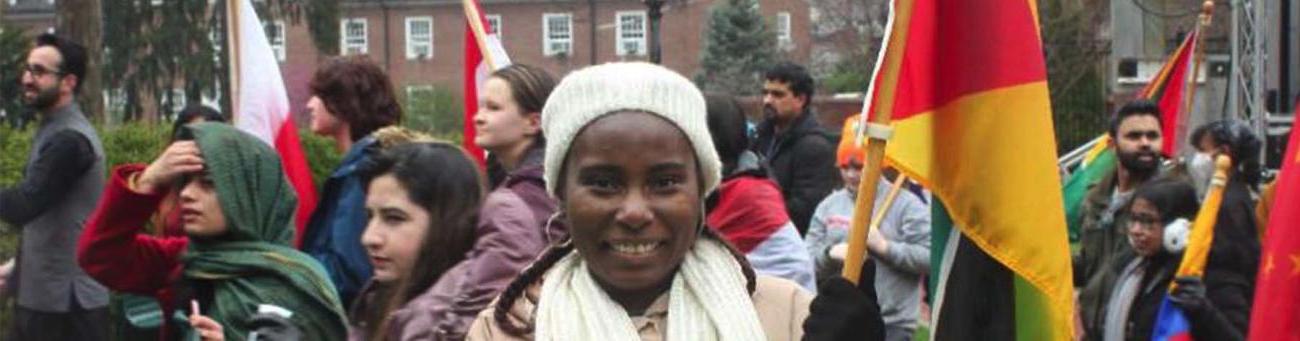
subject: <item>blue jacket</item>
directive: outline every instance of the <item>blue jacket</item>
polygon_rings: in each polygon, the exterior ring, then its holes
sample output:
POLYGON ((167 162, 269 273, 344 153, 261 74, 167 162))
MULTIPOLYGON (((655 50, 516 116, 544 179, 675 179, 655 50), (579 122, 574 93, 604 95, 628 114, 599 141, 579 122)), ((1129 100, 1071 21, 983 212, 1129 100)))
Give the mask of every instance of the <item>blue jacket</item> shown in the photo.
POLYGON ((364 206, 365 198, 365 189, 358 170, 370 157, 368 151, 376 141, 373 136, 368 136, 356 142, 344 156, 340 164, 330 176, 324 185, 323 194, 308 224, 303 242, 303 251, 311 255, 321 263, 338 291, 339 297, 345 305, 350 305, 355 296, 372 276, 373 271, 366 251, 360 241, 367 220, 364 206))

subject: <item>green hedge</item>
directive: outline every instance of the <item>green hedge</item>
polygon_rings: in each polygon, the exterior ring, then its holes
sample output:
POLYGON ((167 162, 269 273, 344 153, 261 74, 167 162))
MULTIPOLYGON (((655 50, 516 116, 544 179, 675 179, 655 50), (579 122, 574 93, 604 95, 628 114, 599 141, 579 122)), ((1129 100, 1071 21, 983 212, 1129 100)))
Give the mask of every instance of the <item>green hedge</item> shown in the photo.
MULTIPOLYGON (((106 154, 110 171, 113 166, 129 163, 146 163, 151 161, 165 148, 171 128, 169 124, 127 123, 108 128, 100 127, 98 129, 106 154)), ((27 129, 15 129, 6 124, 0 124, 0 188, 9 188, 19 181, 27 161, 34 124, 27 129)), ((301 141, 318 190, 342 157, 335 149, 333 140, 315 135, 306 130, 300 130, 301 141)), ((17 229, 0 222, 0 263, 16 255, 19 234, 17 229)), ((429 131, 431 127, 412 127, 431 133, 435 136, 454 143, 460 143, 460 131, 445 131, 449 129, 429 131)), ((0 300, 0 329, 8 328, 13 299, 0 300)), ((114 325, 113 339, 133 339, 124 328, 114 325)), ((418 126, 419 121, 407 123, 418 126)))
MULTIPOLYGON (((128 163, 148 163, 164 149, 171 129, 170 124, 153 124, 131 123, 116 126, 108 129, 98 128, 110 167, 128 163)), ((5 124, 0 124, 0 188, 9 188, 19 181, 26 163, 34 128, 22 129, 15 129, 5 124)), ((340 155, 335 151, 332 140, 314 135, 304 129, 300 134, 305 152, 318 188, 340 160, 340 155)), ((10 259, 16 254, 19 233, 16 229, 0 221, 0 262, 10 259)), ((7 328, 13 300, 7 299, 0 303, 0 329, 7 328)), ((130 339, 122 336, 120 328, 114 328, 118 339, 130 339)))

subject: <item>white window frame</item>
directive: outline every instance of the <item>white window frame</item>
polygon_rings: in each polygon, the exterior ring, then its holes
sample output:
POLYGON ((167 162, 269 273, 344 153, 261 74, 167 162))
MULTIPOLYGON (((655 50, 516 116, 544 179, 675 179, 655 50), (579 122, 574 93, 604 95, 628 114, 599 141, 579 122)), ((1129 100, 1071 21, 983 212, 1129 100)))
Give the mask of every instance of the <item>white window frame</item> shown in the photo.
MULTIPOLYGON (((366 18, 345 18, 340 20, 340 55, 361 54, 368 54, 368 23, 366 18), (359 43, 349 44, 348 25, 352 23, 357 23, 361 25, 361 34, 359 43), (356 48, 358 51, 351 53, 348 52, 350 48, 356 48)), ((355 39, 356 37, 351 37, 355 39)))
POLYGON ((573 50, 573 34, 572 15, 569 13, 543 13, 543 54, 546 56, 552 56, 560 54, 571 55, 573 50), (568 38, 552 38, 551 18, 563 18, 566 22, 567 31, 563 32, 568 38), (562 50, 553 47, 557 44, 565 44, 565 48, 562 50))
POLYGON ((645 56, 648 49, 647 39, 648 31, 648 21, 646 11, 618 11, 615 18, 616 38, 616 55, 621 56, 635 55, 640 56, 645 56), (639 37, 635 37, 636 31, 628 31, 624 24, 625 18, 640 18, 640 26, 639 37), (636 45, 632 52, 627 47, 628 43, 636 45))
POLYGON ((267 26, 273 27, 278 34, 278 36, 273 36, 268 34, 267 38, 272 50, 275 55, 278 62, 285 62, 287 57, 286 51, 287 43, 287 35, 285 22, 282 20, 275 20, 268 23, 267 26))
POLYGON ((405 18, 405 35, 406 59, 411 60, 432 58, 434 54, 434 25, 432 16, 414 16, 405 18), (427 41, 417 41, 413 33, 413 24, 425 22, 428 26, 427 41), (419 50, 422 47, 427 48, 427 52, 422 54, 419 50))
POLYGON ((502 16, 498 14, 490 14, 485 16, 488 25, 487 29, 487 33, 491 34, 495 33, 498 37, 502 37, 502 16))
POLYGON ((784 49, 790 49, 794 47, 794 43, 792 37, 792 17, 790 12, 783 11, 776 14, 776 23, 775 23, 778 46, 784 49))

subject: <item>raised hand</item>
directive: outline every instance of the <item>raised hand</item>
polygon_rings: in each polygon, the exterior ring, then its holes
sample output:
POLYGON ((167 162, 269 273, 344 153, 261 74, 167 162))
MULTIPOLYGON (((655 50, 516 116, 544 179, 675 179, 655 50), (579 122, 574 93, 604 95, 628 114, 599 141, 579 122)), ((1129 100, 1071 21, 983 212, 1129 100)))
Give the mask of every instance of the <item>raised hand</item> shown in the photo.
POLYGON ((144 193, 157 193, 160 189, 165 188, 181 176, 190 173, 201 171, 205 165, 196 143, 192 141, 179 141, 172 144, 144 170, 137 180, 135 190, 144 193))

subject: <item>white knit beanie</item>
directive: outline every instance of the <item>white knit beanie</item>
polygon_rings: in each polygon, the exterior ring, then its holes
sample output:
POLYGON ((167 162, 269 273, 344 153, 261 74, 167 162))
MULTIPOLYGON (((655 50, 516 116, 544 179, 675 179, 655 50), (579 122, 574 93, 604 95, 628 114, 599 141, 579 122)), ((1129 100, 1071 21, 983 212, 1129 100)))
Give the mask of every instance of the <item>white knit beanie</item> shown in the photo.
POLYGON ((547 191, 557 198, 559 174, 575 136, 584 127, 604 115, 621 111, 643 111, 662 117, 683 131, 693 146, 704 186, 702 195, 711 191, 718 185, 721 177, 721 162, 714 147, 707 123, 705 99, 694 84, 676 72, 658 65, 640 62, 611 63, 583 68, 564 77, 551 93, 542 111, 542 127, 546 140, 544 167, 547 191))

